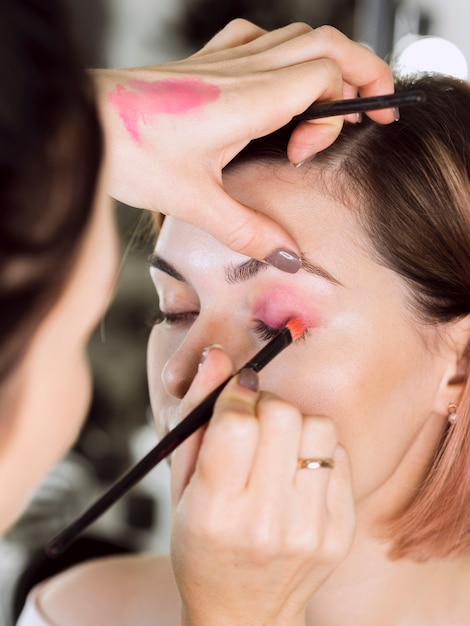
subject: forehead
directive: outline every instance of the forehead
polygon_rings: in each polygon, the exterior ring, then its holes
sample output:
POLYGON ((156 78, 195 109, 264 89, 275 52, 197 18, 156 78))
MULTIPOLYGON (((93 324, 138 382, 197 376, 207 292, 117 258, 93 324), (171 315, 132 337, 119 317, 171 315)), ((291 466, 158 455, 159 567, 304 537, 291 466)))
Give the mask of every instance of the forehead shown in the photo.
POLYGON ((348 207, 330 193, 329 189, 334 189, 337 184, 326 171, 309 166, 297 168, 287 163, 248 163, 224 174, 224 184, 228 193, 240 202, 258 211, 268 215, 279 223, 294 237, 301 247, 316 239, 327 238, 334 233, 336 239, 342 236, 353 237, 359 241, 363 239, 363 234, 357 222, 352 202, 348 207))
MULTIPOLYGON (((280 224, 297 242, 302 252, 314 246, 318 249, 321 241, 327 242, 333 239, 339 246, 341 239, 355 241, 363 246, 365 238, 362 230, 356 221, 354 208, 345 205, 330 194, 323 175, 310 168, 295 168, 288 163, 268 163, 252 162, 224 171, 224 185, 228 194, 243 204, 258 212, 264 213, 280 224)), ((183 236, 184 224, 172 225, 171 232, 177 228, 180 232, 179 236, 183 236)), ((187 231, 184 236, 187 244, 191 236, 187 231)), ((162 231, 166 232, 167 228, 164 223, 162 231)), ((258 236, 262 237, 263 233, 259 231, 258 236)), ((196 236, 195 230, 191 235, 196 236)))
MULTIPOLYGON (((312 263, 323 268, 340 282, 352 286, 360 280, 358 271, 361 266, 363 280, 368 272, 377 270, 378 266, 370 257, 362 232, 354 216, 354 210, 345 206, 329 194, 315 172, 297 169, 289 165, 252 163, 237 167, 224 175, 224 182, 227 192, 241 203, 269 216, 283 226, 298 244, 302 254, 312 263)), ((249 258, 236 253, 200 229, 172 218, 166 218, 155 251, 186 272, 204 273, 213 272, 216 267, 244 262, 249 258)), ((262 232, 258 232, 259 237, 263 236, 262 232)))
POLYGON ((218 264, 234 254, 242 260, 247 260, 248 257, 235 253, 205 231, 188 223, 179 220, 170 216, 166 216, 156 242, 155 251, 171 262, 177 260, 185 266, 204 271, 214 267, 214 260, 218 264))

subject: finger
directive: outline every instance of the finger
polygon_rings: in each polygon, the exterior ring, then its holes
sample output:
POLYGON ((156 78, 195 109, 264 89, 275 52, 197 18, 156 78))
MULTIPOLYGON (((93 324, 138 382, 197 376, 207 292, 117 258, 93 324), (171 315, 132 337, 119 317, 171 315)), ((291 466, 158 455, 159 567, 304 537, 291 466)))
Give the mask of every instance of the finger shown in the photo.
POLYGON ((199 363, 198 370, 180 406, 180 411, 182 416, 186 415, 212 391, 221 383, 232 375, 234 370, 233 362, 221 345, 215 344, 205 348, 202 353, 199 363))
POLYGON ((312 546, 322 545, 329 527, 329 513, 327 505, 327 495, 333 469, 321 468, 299 468, 297 462, 301 460, 329 459, 333 456, 336 445, 336 434, 334 425, 331 420, 325 417, 303 416, 301 437, 295 460, 295 470, 293 481, 297 498, 293 500, 293 506, 297 506, 295 517, 297 521, 297 533, 301 536, 306 533, 306 542, 312 546))
MULTIPOLYGON (((343 79, 339 66, 329 59, 321 59, 270 72, 266 72, 257 78, 250 91, 250 105, 251 138, 260 137, 274 131, 290 121, 295 114, 302 113, 312 102, 342 99, 343 95, 343 79), (266 102, 275 102, 277 106, 272 106, 266 102)), ((290 161, 296 164, 331 144, 340 132, 342 125, 342 117, 337 116, 330 118, 299 124, 292 135, 288 147, 288 156, 290 161)), ((227 161, 235 155, 235 148, 232 153, 226 153, 225 157, 227 161)))
POLYGON ((343 81, 343 98, 346 99, 352 99, 357 97, 358 95, 358 90, 357 86, 351 85, 346 82, 343 81))
MULTIPOLYGON (((257 61, 254 57, 265 52, 270 52, 286 42, 293 41, 298 37, 313 30, 310 26, 302 23, 296 23, 271 31, 264 30, 245 20, 234 20, 228 25, 206 45, 211 45, 215 38, 217 38, 216 44, 210 52, 224 52, 223 56, 218 55, 217 60, 223 60, 227 61, 234 60, 238 61, 245 57, 248 63, 252 64, 257 61), (239 21, 243 23, 238 25, 239 21)), ((280 68, 287 65, 281 62, 280 68)), ((202 51, 207 50, 203 47, 202 51)))
POLYGON ((302 430, 302 416, 298 408, 283 400, 271 394, 263 393, 258 401, 257 408, 260 431, 258 448, 254 462, 250 484, 254 489, 263 494, 263 498, 266 503, 274 505, 280 500, 286 501, 286 490, 291 488, 296 465, 302 430))
MULTIPOLYGON (((231 375, 233 371, 233 364, 230 358, 220 346, 210 346, 205 352, 202 364, 180 406, 180 414, 183 418, 214 389, 231 375)), ((172 472, 172 497, 174 502, 179 501, 180 497, 194 472, 205 428, 201 428, 180 445, 173 453, 171 458, 172 472)))
POLYGON ((340 116, 320 119, 300 123, 293 131, 290 138, 287 151, 287 155, 289 160, 293 165, 297 166, 301 164, 317 153, 327 148, 336 140, 342 129, 344 117, 340 116))
POLYGON ((256 416, 257 392, 239 384, 239 378, 237 375, 229 382, 216 403, 212 419, 207 428, 198 459, 197 470, 198 477, 204 481, 206 487, 216 493, 233 494, 238 494, 246 488, 258 442, 259 434, 259 424, 256 416))
POLYGON ((235 19, 230 22, 220 31, 208 41, 203 48, 191 56, 191 58, 202 56, 224 50, 239 47, 260 37, 266 33, 265 30, 245 19, 235 19))
POLYGON ((227 246, 244 255, 263 261, 267 260, 275 250, 284 250, 291 254, 293 259, 291 265, 286 264, 282 269, 293 272, 297 271, 301 265, 297 261, 300 255, 296 242, 286 233, 282 227, 269 217, 238 202, 227 193, 222 186, 215 184, 206 197, 208 201, 204 204, 205 212, 201 214, 191 214, 191 220, 201 228, 206 231, 227 246))
MULTIPOLYGON (((356 86, 350 85, 344 81, 343 86, 343 99, 352 99, 358 97, 358 89, 356 86)), ((344 121, 350 123, 359 123, 362 119, 362 113, 353 113, 344 116, 344 121)))
MULTIPOLYGON (((350 40, 337 30, 327 26, 322 26, 315 31, 326 56, 339 65, 345 82, 354 87, 359 88, 359 93, 364 97, 390 93, 394 91, 393 77, 390 68, 387 63, 378 57, 367 47, 350 40)), ((374 120, 381 123, 388 123, 393 122, 395 118, 392 109, 366 113, 374 120)))
MULTIPOLYGON (((287 155, 292 164, 298 165, 315 154, 331 145, 336 139, 341 131, 344 117, 340 116, 331 117, 308 121, 298 124, 292 133, 288 144, 287 155)), ((342 98, 344 94, 342 77, 338 67, 330 61, 316 62, 316 67, 323 70, 325 89, 317 95, 316 99, 324 101, 342 98)))
MULTIPOLYGON (((334 28, 327 26, 323 26, 312 31, 304 33, 293 39, 286 41, 258 56, 252 60, 256 67, 256 72, 274 70, 309 62, 313 60, 329 59, 337 65, 345 82, 358 88, 362 96, 369 96, 390 93, 394 90, 392 73, 388 65, 368 48, 351 40, 334 28)), ((382 123, 394 122, 393 110, 384 110, 367 113, 373 119, 382 123)))
MULTIPOLYGON (((252 63, 256 55, 261 55, 266 52, 270 55, 274 51, 284 44, 288 44, 295 45, 295 41, 300 37, 312 31, 311 27, 304 23, 293 23, 269 32, 265 31, 263 35, 249 42, 239 53, 245 54, 248 60, 252 63)), ((278 67, 284 67, 290 63, 282 63, 278 67)))
MULTIPOLYGON (((336 430, 332 421, 325 417, 304 416, 301 440, 298 452, 298 459, 329 459, 334 457, 337 444, 336 430)), ((295 476, 295 485, 306 494, 313 510, 324 511, 327 503, 326 494, 331 475, 334 469, 320 468, 313 469, 297 469, 295 476)))

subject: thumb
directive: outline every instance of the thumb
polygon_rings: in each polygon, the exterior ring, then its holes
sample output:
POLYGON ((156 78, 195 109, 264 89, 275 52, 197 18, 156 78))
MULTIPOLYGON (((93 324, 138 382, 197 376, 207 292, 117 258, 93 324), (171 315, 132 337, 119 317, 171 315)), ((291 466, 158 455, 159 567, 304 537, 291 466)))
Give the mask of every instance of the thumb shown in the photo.
MULTIPOLYGON (((206 348, 203 352, 197 373, 189 389, 181 403, 179 411, 182 420, 198 404, 221 383, 233 374, 233 364, 229 356, 220 345, 215 344, 206 348)), ((194 472, 205 428, 201 428, 180 445, 173 453, 171 459, 172 471, 171 484, 172 498, 174 503, 179 501, 184 490, 194 472)))
POLYGON ((225 380, 229 378, 234 372, 234 366, 230 357, 220 344, 213 344, 204 349, 200 359, 197 373, 192 382, 190 387, 180 405, 180 414, 183 419, 191 410, 205 398, 225 380))
POLYGON ((324 118, 317 120, 312 120, 301 122, 293 131, 289 141, 287 152, 290 162, 296 165, 303 163, 304 161, 330 146, 337 138, 341 131, 344 119, 341 115, 328 118, 324 118))
POLYGON ((199 221, 198 226, 205 230, 228 247, 239 253, 268 263, 284 271, 291 273, 297 272, 301 265, 300 253, 296 243, 279 224, 269 217, 237 201, 227 193, 222 184, 214 185, 211 194, 211 201, 205 205, 211 207, 204 216, 203 222, 199 221))

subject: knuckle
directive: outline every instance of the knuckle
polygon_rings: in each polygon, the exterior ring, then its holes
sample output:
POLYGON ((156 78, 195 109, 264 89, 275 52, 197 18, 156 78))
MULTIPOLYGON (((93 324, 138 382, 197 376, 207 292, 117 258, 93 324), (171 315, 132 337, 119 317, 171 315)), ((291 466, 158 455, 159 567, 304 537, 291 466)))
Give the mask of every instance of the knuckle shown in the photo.
POLYGON ((279 428, 290 427, 293 420, 300 420, 301 416, 300 410, 289 402, 271 394, 267 395, 263 395, 258 402, 258 409, 260 417, 268 416, 270 424, 279 428))
POLYGON ((259 565, 267 564, 279 557, 282 553, 282 545, 279 538, 272 528, 268 528, 264 526, 260 525, 255 532, 250 535, 249 548, 252 552, 252 556, 255 562, 259 565))
POLYGON ((342 36, 338 30, 332 26, 328 25, 323 25, 318 27, 313 31, 316 39, 320 39, 320 42, 327 46, 328 48, 338 43, 338 41, 342 36))
POLYGON ((217 412, 217 419, 212 421, 209 426, 214 434, 217 430, 222 433, 225 439, 234 442, 241 441, 252 435, 256 420, 250 419, 249 411, 241 405, 236 408, 223 408, 217 412))
POLYGON ((225 29, 229 28, 235 30, 244 30, 248 28, 252 29, 251 28, 255 25, 247 19, 238 17, 233 19, 229 21, 225 29))
POLYGON ((337 443, 337 434, 334 422, 330 418, 319 416, 321 417, 307 416, 304 419, 306 420, 306 424, 311 435, 321 440, 321 441, 334 447, 337 443))
POLYGON ((312 27, 306 23, 301 21, 297 21, 285 27, 287 29, 293 33, 293 34, 302 35, 313 31, 312 27))
POLYGON ((333 60, 329 58, 323 58, 317 60, 317 68, 321 63, 323 71, 327 78, 329 83, 338 85, 342 84, 343 76, 340 68, 337 63, 333 60))
POLYGON ((292 556, 299 555, 305 558, 309 558, 316 557, 321 549, 323 540, 321 534, 316 526, 312 523, 311 527, 300 530, 292 534, 290 550, 292 556))
POLYGON ((218 550, 222 549, 222 546, 227 543, 224 531, 220 524, 220 516, 217 514, 212 514, 208 509, 205 513, 203 522, 195 520, 192 524, 188 526, 188 534, 190 533, 193 540, 201 543, 204 545, 211 545, 214 549, 218 550))

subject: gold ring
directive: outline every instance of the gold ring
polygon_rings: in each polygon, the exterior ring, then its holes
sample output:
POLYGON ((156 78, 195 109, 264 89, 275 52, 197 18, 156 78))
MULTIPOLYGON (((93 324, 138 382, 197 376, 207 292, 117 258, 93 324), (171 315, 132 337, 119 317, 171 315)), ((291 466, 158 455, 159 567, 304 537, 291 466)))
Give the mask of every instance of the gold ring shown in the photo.
POLYGON ((297 462, 297 469, 317 469, 324 468, 333 469, 335 466, 334 460, 331 458, 299 458, 297 462))

